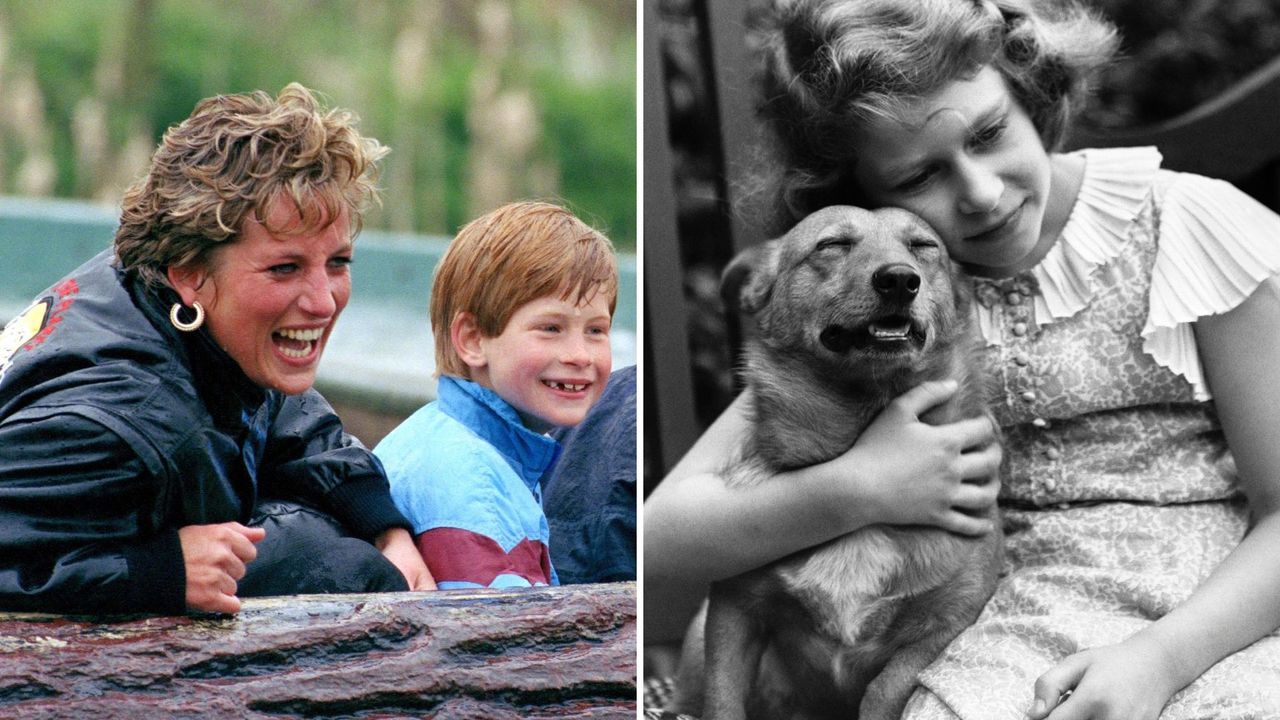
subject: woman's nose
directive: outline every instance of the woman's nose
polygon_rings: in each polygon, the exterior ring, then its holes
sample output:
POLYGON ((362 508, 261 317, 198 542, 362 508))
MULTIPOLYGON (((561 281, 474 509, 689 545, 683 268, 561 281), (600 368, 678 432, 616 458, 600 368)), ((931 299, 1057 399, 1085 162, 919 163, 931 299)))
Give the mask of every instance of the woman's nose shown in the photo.
POLYGON ((960 185, 958 199, 959 209, 965 214, 980 214, 993 211, 998 207, 1003 191, 1004 184, 998 174, 980 162, 969 162, 963 166, 958 174, 960 185))
POLYGON ((338 310, 338 299, 341 289, 335 285, 342 280, 330 276, 327 272, 319 271, 308 275, 303 293, 299 300, 299 306, 305 312, 316 317, 327 318, 333 316, 338 310))

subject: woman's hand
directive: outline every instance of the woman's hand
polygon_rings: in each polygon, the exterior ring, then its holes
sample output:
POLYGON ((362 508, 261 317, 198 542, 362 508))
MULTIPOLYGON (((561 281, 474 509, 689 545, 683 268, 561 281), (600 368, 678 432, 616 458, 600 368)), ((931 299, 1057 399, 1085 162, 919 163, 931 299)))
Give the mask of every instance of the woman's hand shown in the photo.
POLYGON ((1091 649, 1069 656, 1039 678, 1035 685, 1035 700, 1026 717, 1030 720, 1156 720, 1164 706, 1179 687, 1165 656, 1157 647, 1134 638, 1122 643, 1091 649))
POLYGON ((414 591, 432 591, 437 590, 436 584, 415 545, 409 532, 403 528, 392 528, 380 534, 375 541, 375 545, 389 561, 396 566, 405 577, 410 589, 414 591))
POLYGON ((991 513, 999 491, 999 470, 1002 453, 992 421, 988 417, 972 418, 937 427, 918 420, 928 410, 948 400, 958 389, 953 381, 924 383, 900 396, 887 406, 859 437, 852 449, 830 463, 834 476, 857 479, 861 509, 871 522, 901 525, 931 525, 960 534, 976 536, 995 530, 991 513))
POLYGON ((186 526, 178 530, 186 573, 186 603, 189 609, 207 612, 236 613, 242 605, 236 595, 238 580, 244 577, 247 563, 255 559, 257 551, 254 544, 265 538, 265 529, 248 527, 237 522, 186 526))

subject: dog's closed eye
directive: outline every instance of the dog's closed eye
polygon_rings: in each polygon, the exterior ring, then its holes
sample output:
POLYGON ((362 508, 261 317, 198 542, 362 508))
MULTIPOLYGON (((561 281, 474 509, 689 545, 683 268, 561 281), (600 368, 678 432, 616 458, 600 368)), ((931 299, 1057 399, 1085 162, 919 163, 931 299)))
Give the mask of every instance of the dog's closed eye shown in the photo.
POLYGON ((819 241, 815 248, 815 252, 831 251, 834 250, 847 253, 852 246, 853 242, 850 238, 844 237, 832 238, 819 241))

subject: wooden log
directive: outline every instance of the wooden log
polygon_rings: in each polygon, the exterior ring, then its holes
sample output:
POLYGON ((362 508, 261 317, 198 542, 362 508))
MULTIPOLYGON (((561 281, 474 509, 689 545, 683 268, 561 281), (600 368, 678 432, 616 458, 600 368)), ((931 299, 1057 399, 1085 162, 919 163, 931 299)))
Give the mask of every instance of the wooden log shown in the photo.
POLYGON ((0 718, 263 718, 314 717, 341 718, 634 718, 637 709, 635 583, 619 583, 534 589, 297 596, 245 600, 238 615, 82 617, 10 613, 0 615, 0 718))

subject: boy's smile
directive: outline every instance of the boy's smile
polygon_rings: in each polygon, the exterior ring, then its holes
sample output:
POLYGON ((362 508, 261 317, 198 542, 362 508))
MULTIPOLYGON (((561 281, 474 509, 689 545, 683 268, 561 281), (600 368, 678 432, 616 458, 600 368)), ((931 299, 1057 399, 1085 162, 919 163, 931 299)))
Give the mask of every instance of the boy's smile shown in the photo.
POLYGON ((475 360, 467 360, 474 381, 493 390, 516 409, 527 427, 542 432, 554 426, 572 426, 580 422, 602 393, 611 369, 609 297, 598 292, 578 306, 556 293, 526 303, 514 312, 501 333, 494 337, 480 337, 475 360))

